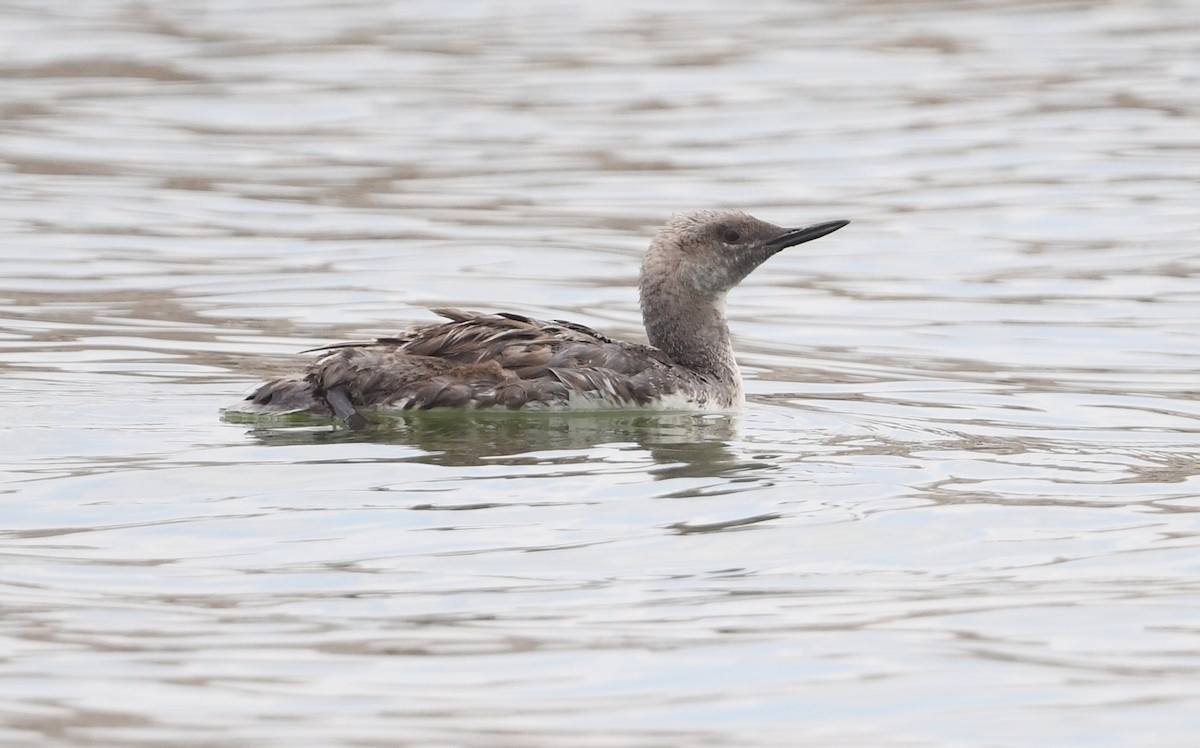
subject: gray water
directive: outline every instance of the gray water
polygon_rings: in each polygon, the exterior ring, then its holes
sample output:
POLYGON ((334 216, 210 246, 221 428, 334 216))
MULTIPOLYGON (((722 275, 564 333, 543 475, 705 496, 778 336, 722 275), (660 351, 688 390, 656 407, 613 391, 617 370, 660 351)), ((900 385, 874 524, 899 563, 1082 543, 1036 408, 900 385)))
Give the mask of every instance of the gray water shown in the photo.
POLYGON ((0 4, 0 380, 4 468, 0 514, 0 744, 7 746, 1195 746, 1200 724, 1200 5, 1190 0, 719 3, 161 2, 11 0, 0 4), (751 400, 740 416, 427 414, 370 434, 226 424, 217 413, 265 376, 302 365, 305 347, 393 332, 442 305, 566 318, 639 340, 635 272, 648 236, 675 210, 736 207, 785 226, 849 217, 850 228, 776 257, 730 296, 730 314, 751 400))

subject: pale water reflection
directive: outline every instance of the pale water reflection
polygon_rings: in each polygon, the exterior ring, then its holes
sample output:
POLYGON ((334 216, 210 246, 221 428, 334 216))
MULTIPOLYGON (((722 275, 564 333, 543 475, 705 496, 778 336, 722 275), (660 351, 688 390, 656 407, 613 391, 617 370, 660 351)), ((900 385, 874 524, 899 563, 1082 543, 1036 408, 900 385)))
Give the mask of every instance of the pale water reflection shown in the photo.
POLYGON ((1192 746, 1200 729, 1200 197, 1200 7, 1191 2, 795 2, 614 5, 360 2, 28 3, 0 7, 0 393, 5 405, 0 543, 0 744, 7 746, 748 746, 1192 746), (634 282, 646 238, 673 210, 740 207, 780 224, 849 217, 850 228, 773 260, 731 296, 729 309, 751 401, 739 418, 670 414, 403 416, 373 433, 221 422, 217 413, 263 377, 301 364, 296 351, 429 319, 428 306, 458 306, 573 319, 624 338, 641 335, 634 282))

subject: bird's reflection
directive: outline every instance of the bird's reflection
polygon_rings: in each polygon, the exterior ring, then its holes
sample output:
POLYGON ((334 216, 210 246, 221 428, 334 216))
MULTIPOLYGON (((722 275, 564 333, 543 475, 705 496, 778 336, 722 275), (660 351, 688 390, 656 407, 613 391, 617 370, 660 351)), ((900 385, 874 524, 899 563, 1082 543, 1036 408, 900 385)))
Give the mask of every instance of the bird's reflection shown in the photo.
MULTIPOLYGON (((602 445, 635 445, 651 455, 656 466, 650 470, 658 478, 719 475, 746 465, 728 446, 737 435, 737 417, 725 414, 612 411, 559 413, 430 411, 379 416, 371 428, 357 432, 321 423, 259 424, 247 434, 266 445, 306 445, 363 442, 404 445, 418 448, 422 453, 411 460, 446 466, 466 466, 554 460, 547 452, 590 450, 602 445)), ((580 455, 565 455, 564 460, 579 461, 580 455)))

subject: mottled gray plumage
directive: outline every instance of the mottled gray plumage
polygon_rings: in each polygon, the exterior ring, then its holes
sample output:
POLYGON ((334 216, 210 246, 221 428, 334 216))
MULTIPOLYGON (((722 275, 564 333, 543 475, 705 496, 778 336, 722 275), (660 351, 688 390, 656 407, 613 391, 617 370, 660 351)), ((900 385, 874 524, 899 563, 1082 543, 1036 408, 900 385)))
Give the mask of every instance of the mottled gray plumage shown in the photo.
POLYGON ((609 408, 732 409, 743 401, 742 387, 723 310, 725 294, 765 260, 783 248, 818 238, 847 225, 838 220, 789 231, 736 211, 705 211, 675 217, 656 235, 643 261, 640 291, 642 311, 650 346, 618 341, 582 325, 560 321, 541 321, 514 314, 486 314, 448 309, 433 310, 448 321, 411 327, 394 337, 320 348, 321 356, 300 373, 268 381, 231 410, 242 413, 279 414, 302 412, 334 416, 355 428, 367 423, 360 411, 380 409, 479 408, 609 408))

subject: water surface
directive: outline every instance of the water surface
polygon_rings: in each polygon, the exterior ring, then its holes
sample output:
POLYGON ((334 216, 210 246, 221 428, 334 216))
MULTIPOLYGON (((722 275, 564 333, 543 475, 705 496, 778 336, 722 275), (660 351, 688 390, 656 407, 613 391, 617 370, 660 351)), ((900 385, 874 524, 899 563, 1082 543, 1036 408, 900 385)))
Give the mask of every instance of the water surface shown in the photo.
POLYGON ((1200 619, 1200 220, 1200 10, 1191 2, 840 3, 513 5, 353 2, 46 3, 29 0, 0 8, 0 394, 6 407, 0 581, 0 742, 7 746, 748 746, 1191 746, 1200 727, 1200 619), (776 257, 730 296, 730 312, 751 401, 741 416, 445 414, 406 417, 372 434, 226 424, 216 414, 264 377, 301 364, 305 347, 392 332, 445 305, 567 318, 637 340, 636 266, 650 234, 675 210, 739 207, 780 225, 850 217, 850 228, 776 257))

